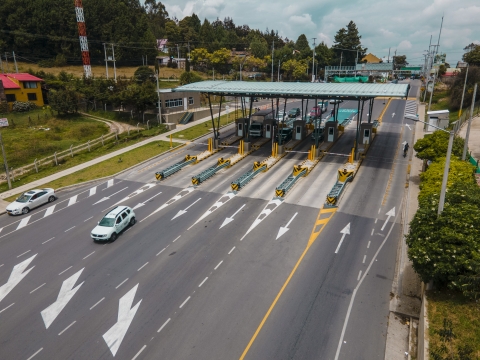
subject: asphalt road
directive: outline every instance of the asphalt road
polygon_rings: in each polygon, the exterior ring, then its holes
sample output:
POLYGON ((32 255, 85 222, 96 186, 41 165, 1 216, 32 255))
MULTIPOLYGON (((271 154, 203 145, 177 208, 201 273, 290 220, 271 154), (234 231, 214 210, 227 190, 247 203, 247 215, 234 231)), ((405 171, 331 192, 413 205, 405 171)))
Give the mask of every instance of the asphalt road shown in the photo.
MULTIPOLYGON (((238 151, 232 146, 197 164, 189 166, 161 182, 155 181, 154 173, 206 148, 206 139, 200 139, 175 152, 159 157, 112 180, 60 192, 57 202, 36 209, 26 216, 0 218, 0 359, 19 359, 234 359, 243 356, 253 359, 334 359, 338 352, 339 359, 383 359, 388 312, 397 244, 400 234, 400 217, 407 164, 400 151, 401 141, 412 135, 402 124, 405 100, 393 100, 385 113, 383 123, 354 182, 348 186, 337 211, 320 215, 322 232, 312 237, 312 229, 318 230, 319 211, 336 179, 337 170, 345 161, 355 138, 356 117, 329 152, 307 177, 301 179, 282 201, 272 201, 275 189, 306 157, 312 141, 308 138, 268 171, 260 174, 235 196, 231 193, 230 183, 272 153, 269 142, 230 168, 224 170, 194 189, 190 178, 216 163, 218 157, 229 157, 238 151), (120 203, 134 208, 138 222, 121 234, 115 242, 104 244, 92 243, 89 233, 107 210, 120 203), (340 245, 341 231, 348 223, 351 229, 340 245), (395 217, 386 215, 394 207, 395 217)), ((372 116, 376 119, 383 108, 383 102, 376 100, 372 116)), ((344 102, 341 109, 357 109, 355 102, 344 102)), ((222 138, 234 132, 231 128, 222 130, 222 138)), ((288 103, 287 110, 300 104, 288 103)))

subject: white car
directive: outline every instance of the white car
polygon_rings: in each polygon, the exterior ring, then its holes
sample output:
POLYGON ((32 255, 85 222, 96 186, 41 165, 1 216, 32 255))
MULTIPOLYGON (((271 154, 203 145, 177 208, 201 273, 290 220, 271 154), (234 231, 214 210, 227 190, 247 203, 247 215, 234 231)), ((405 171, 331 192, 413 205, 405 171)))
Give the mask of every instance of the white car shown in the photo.
POLYGON ((344 101, 341 99, 332 99, 328 102, 330 102, 330 104, 342 103, 344 101))
POLYGON ((56 198, 53 188, 45 188, 43 189, 35 189, 24 193, 13 202, 7 206, 6 211, 9 215, 13 215, 26 214, 31 210, 37 207, 46 203, 53 202, 56 198))
POLYGON ((122 231, 129 226, 133 226, 136 223, 135 214, 131 208, 127 206, 116 206, 105 215, 95 228, 91 231, 91 238, 95 241, 115 241, 120 233, 122 231))

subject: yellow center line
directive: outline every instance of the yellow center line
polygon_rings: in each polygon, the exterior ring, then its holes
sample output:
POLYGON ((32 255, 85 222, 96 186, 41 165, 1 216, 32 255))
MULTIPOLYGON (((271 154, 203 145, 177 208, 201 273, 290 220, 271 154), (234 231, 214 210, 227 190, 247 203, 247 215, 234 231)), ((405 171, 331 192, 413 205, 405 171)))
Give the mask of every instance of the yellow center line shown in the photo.
POLYGON ((317 220, 313 228, 307 245, 288 277, 275 298, 249 342, 247 346, 241 355, 240 360, 244 359, 253 343, 258 335, 269 316, 290 281, 304 257, 323 229, 336 212, 337 208, 333 208, 325 209, 321 208, 317 216, 317 220), (325 219, 319 220, 320 216, 326 213, 331 213, 330 217, 325 219), (324 224, 320 230, 316 231, 315 230, 318 224, 324 224))

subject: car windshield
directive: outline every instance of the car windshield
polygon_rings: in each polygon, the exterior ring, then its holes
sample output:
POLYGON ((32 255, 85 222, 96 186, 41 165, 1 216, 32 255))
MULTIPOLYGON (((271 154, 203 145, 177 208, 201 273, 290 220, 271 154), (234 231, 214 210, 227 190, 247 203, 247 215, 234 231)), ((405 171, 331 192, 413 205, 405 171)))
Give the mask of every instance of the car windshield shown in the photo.
POLYGON ((113 227, 115 219, 113 218, 105 218, 105 217, 99 222, 99 226, 109 227, 113 227))
POLYGON ((31 197, 31 195, 27 195, 23 194, 18 198, 17 197, 16 202, 25 203, 29 201, 31 197))

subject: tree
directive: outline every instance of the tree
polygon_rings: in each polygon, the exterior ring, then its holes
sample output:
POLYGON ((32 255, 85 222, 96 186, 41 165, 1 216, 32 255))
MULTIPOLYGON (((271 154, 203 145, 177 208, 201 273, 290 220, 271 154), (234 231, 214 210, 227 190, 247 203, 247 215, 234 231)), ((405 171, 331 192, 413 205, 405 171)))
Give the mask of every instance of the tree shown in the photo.
POLYGON ((49 103, 51 108, 56 111, 60 114, 67 114, 77 112, 79 107, 80 99, 80 95, 76 91, 69 89, 64 89, 60 90, 52 90, 49 94, 49 103))
POLYGON ((136 82, 142 83, 146 81, 154 81, 155 79, 155 74, 153 70, 147 66, 142 66, 138 67, 134 74, 134 78, 136 82))
POLYGON ((334 52, 323 42, 320 43, 320 44, 316 46, 315 51, 315 58, 318 63, 320 67, 330 66, 334 57, 334 52))
MULTIPOLYGON (((466 68, 463 68, 459 74, 455 77, 454 82, 450 88, 449 105, 450 110, 457 110, 460 108, 462 96, 464 93, 464 87, 466 72, 466 68)), ((473 95, 473 90, 475 83, 480 82, 480 68, 476 66, 469 66, 465 93, 463 105, 465 107, 470 105, 472 101, 473 95)), ((480 100, 480 92, 477 90, 477 96, 476 101, 480 100)))
POLYGON ((346 28, 340 28, 334 38, 334 44, 332 47, 336 55, 337 61, 338 64, 340 61, 341 54, 343 51, 342 61, 342 65, 347 66, 352 66, 356 64, 357 52, 358 54, 358 59, 364 58, 367 48, 362 47, 361 42, 361 37, 355 23, 352 21, 350 21, 346 28))
POLYGON ((209 57, 209 60, 210 64, 213 68, 221 73, 225 74, 227 71, 228 62, 230 58, 231 54, 230 50, 226 49, 227 48, 223 48, 213 52, 209 57))
POLYGON ((292 59, 283 63, 281 67, 287 74, 287 76, 291 79, 303 79, 307 77, 306 72, 308 68, 308 66, 306 62, 301 60, 292 59))
POLYGON ((250 50, 253 55, 258 58, 262 58, 266 56, 269 52, 268 45, 265 39, 261 38, 262 37, 255 36, 251 42, 250 43, 250 50))
POLYGON ((399 70, 403 67, 407 66, 408 64, 408 62, 406 60, 406 55, 400 55, 396 56, 393 56, 393 61, 395 69, 395 70, 399 70))
POLYGON ((183 85, 196 82, 202 81, 202 78, 197 74, 193 72, 186 72, 186 71, 182 73, 179 80, 180 80, 180 84, 183 85))
POLYGON ((463 60, 469 64, 471 66, 480 66, 480 45, 475 45, 474 47, 470 46, 474 44, 469 45, 465 48, 470 50, 469 51, 463 55, 463 60))
POLYGON ((439 67, 438 74, 439 76, 443 76, 446 72, 446 68, 447 69, 445 65, 443 64, 442 63, 439 67))
MULTIPOLYGON (((434 161, 441 157, 445 157, 448 149, 449 134, 443 131, 438 130, 431 134, 427 135, 422 139, 419 139, 414 145, 414 150, 417 152, 416 157, 423 160, 427 160, 434 161)), ((460 137, 455 137, 453 143, 452 149, 452 153, 453 157, 461 158, 463 153, 464 143, 464 139, 460 137)))
POLYGON ((149 21, 149 27, 156 39, 161 39, 165 34, 165 25, 168 19, 169 15, 165 8, 165 6, 160 2, 157 3, 157 0, 145 0, 144 5, 145 10, 149 21))

